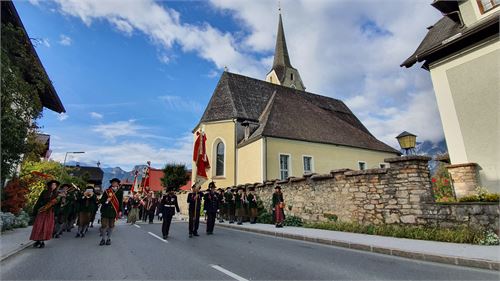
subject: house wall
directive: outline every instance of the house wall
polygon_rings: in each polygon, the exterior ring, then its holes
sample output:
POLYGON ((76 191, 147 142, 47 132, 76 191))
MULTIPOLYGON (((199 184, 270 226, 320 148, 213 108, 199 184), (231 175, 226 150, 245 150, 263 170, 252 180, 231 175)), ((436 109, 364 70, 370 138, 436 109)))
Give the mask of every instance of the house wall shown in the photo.
POLYGON ((500 73, 500 40, 496 36, 478 44, 459 54, 448 57, 430 65, 430 71, 450 156, 451 164, 479 163, 480 184, 493 192, 500 192, 500 135, 499 110, 500 106, 498 73, 500 73))
POLYGON ((379 168, 379 163, 384 163, 384 159, 396 156, 397 154, 369 150, 336 145, 324 144, 267 137, 266 140, 266 154, 267 164, 266 180, 275 179, 280 179, 279 154, 289 154, 291 161, 291 170, 289 176, 300 177, 304 174, 303 165, 303 156, 313 156, 313 173, 320 173, 318 174, 328 173, 333 169, 347 168, 352 169, 359 169, 358 161, 365 161, 367 169, 374 168, 379 168))
POLYGON ((263 138, 256 141, 238 149, 237 150, 237 163, 238 161, 237 170, 237 184, 242 184, 260 182, 264 181, 263 174, 263 165, 264 167, 263 158, 263 138))
POLYGON ((464 1, 459 4, 459 7, 462 18, 466 26, 470 26, 474 24, 478 21, 483 19, 491 15, 497 11, 500 10, 500 5, 495 8, 486 12, 487 13, 481 14, 477 1, 478 0, 467 0, 469 1, 464 1))
MULTIPOLYGON (((216 181, 218 186, 231 186, 235 185, 236 168, 235 161, 236 161, 235 156, 235 123, 231 120, 224 120, 226 121, 211 122, 199 124, 201 128, 203 125, 207 137, 206 146, 207 154, 211 168, 207 170, 207 174, 210 179, 202 185, 202 189, 206 189, 210 180, 216 181), (224 165, 225 167, 224 176, 216 177, 216 145, 218 140, 222 140, 225 145, 225 154, 224 165)), ((196 132, 193 136, 193 142, 196 141, 196 132)), ((196 175, 193 172, 192 178, 193 183, 196 175)), ((195 164, 193 161, 193 168, 195 169, 195 164)))

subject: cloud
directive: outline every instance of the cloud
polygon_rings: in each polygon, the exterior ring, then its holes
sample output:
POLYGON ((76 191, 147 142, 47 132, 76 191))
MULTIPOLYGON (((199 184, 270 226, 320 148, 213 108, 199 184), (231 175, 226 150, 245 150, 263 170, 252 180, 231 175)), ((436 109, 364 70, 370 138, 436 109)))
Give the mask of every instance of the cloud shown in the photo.
POLYGON ((72 43, 72 39, 70 37, 63 34, 61 34, 60 37, 59 44, 63 45, 64 46, 70 46, 72 43))
POLYGON ((179 96, 167 95, 162 96, 158 97, 165 105, 169 110, 180 111, 192 112, 196 113, 200 113, 203 109, 202 105, 199 103, 190 99, 185 99, 179 96))
POLYGON ((233 35, 227 32, 223 32, 206 23, 199 25, 193 25, 181 22, 179 13, 175 10, 167 7, 168 2, 157 3, 151 0, 138 1, 128 0, 109 0, 105 1, 95 0, 82 1, 78 0, 54 0, 58 5, 59 11, 64 14, 80 18, 85 24, 90 26, 94 20, 106 20, 124 34, 129 35, 136 31, 140 32, 146 35, 155 43, 168 50, 176 43, 185 52, 194 52, 200 57, 215 64, 217 68, 222 69, 225 65, 237 72, 249 75, 261 75, 266 71, 260 61, 255 59, 242 50, 233 35))
POLYGON ((213 69, 209 71, 210 72, 206 74, 206 77, 210 78, 214 78, 218 76, 219 74, 220 73, 216 70, 213 69))
POLYGON ((186 164, 190 169, 191 165, 193 137, 191 133, 185 133, 181 138, 174 139, 167 144, 162 146, 154 146, 148 143, 133 141, 125 141, 112 144, 95 144, 72 142, 58 142, 54 144, 53 148, 57 147, 57 151, 54 151, 51 156, 53 160, 63 162, 65 152, 76 147, 85 152, 85 154, 75 155, 75 161, 92 163, 98 160, 105 166, 110 166, 112 167, 119 166, 123 169, 130 170, 137 164, 144 163, 148 160, 152 162, 152 166, 160 168, 167 163, 177 163, 186 164))
POLYGON ((103 117, 103 115, 99 113, 95 112, 91 112, 90 114, 91 118, 96 119, 102 119, 103 117))
POLYGON ((70 116, 65 113, 60 113, 62 114, 57 114, 57 118, 59 121, 63 121, 69 118, 69 117, 70 116))
POLYGON ((40 43, 46 47, 49 48, 51 47, 50 42, 48 38, 42 38, 41 40, 40 38, 40 43))
POLYGON ((106 139, 114 142, 118 137, 127 136, 137 137, 140 136, 140 131, 146 128, 137 124, 136 124, 135 120, 130 120, 126 121, 119 121, 106 124, 102 124, 93 126, 92 131, 100 134, 106 139))
POLYGON ((161 62, 165 64, 169 64, 171 61, 171 57, 167 56, 169 55, 164 54, 160 54, 158 57, 158 58, 160 61, 161 62))

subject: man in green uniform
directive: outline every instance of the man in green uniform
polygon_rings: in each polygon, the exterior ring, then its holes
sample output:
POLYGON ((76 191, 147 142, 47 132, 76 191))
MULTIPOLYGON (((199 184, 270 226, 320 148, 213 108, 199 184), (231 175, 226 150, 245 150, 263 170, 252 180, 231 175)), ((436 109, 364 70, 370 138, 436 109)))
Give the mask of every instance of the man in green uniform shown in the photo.
POLYGON ((111 241, 110 238, 113 231, 115 225, 115 221, 121 214, 121 205, 123 201, 123 191, 120 187, 120 179, 114 178, 110 181, 111 185, 108 189, 104 191, 100 201, 101 205, 101 228, 100 230, 102 238, 99 245, 111 245, 111 241))
POLYGON ((225 197, 225 201, 227 213, 227 218, 230 224, 234 223, 235 205, 235 200, 233 192, 230 187, 228 187, 224 195, 225 197))
POLYGON ((94 200, 92 187, 87 187, 83 194, 80 194, 77 202, 78 202, 77 206, 78 210, 78 229, 76 237, 84 237, 86 232, 89 225, 91 215, 93 210, 94 202, 91 202, 94 200))
POLYGON ((258 208, 257 201, 257 197, 255 194, 255 189, 254 187, 250 187, 249 189, 249 193, 247 197, 249 208, 250 223, 253 224, 257 223, 256 222, 257 216, 257 206, 258 208))

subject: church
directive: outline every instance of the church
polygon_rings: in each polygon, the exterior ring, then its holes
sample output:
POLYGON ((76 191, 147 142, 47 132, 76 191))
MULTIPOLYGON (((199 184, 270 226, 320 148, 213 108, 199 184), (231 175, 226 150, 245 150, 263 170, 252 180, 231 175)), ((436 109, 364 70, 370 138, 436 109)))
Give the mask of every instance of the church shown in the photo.
MULTIPOLYGON (((287 48, 281 14, 280 13, 273 65, 266 77, 265 81, 244 76, 226 71, 221 76, 201 119, 193 131, 195 139, 196 132, 203 128, 206 134, 206 151, 211 167, 207 172, 209 179, 215 181, 218 187, 226 187, 277 179, 282 180, 314 173, 325 174, 334 169, 347 168, 357 170, 389 167, 383 159, 401 155, 398 151, 374 137, 345 104, 340 100, 307 92, 297 69, 292 66, 287 48)), ((203 186, 208 186, 208 181, 203 186)))

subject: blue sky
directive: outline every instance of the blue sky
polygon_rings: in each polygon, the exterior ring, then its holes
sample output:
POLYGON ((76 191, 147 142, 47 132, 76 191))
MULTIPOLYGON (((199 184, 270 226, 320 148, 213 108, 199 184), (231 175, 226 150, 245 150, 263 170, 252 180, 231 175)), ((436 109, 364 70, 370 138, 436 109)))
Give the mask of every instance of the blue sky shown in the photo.
MULTIPOLYGON (((87 151, 71 159, 87 163, 101 162, 105 166, 120 166, 127 170, 150 159, 157 168, 168 162, 189 163, 192 139, 190 133, 199 120, 225 66, 234 72, 262 79, 271 66, 277 22, 276 1, 124 1, 106 0, 32 1, 14 1, 30 37, 39 39, 36 49, 67 111, 64 116, 45 110, 40 123, 43 132, 50 134, 54 160, 62 161, 65 151, 87 151)), ((426 31, 425 27, 434 23, 441 15, 424 1, 320 1, 282 1, 284 25, 292 63, 299 71, 308 91, 341 99, 349 106, 375 136, 391 145, 396 145, 394 136, 404 130, 416 133, 420 140, 439 141, 443 135, 428 72, 418 68, 404 69, 398 65, 415 50, 426 31)))

